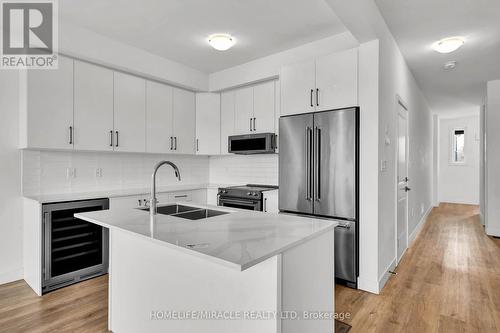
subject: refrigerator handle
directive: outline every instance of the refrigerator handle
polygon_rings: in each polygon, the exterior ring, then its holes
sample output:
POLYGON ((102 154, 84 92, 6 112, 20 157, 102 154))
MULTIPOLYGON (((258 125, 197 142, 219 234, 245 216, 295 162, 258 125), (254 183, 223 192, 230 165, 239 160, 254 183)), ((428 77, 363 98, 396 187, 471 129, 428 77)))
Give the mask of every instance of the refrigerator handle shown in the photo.
POLYGON ((321 156, 320 157, 321 151, 321 129, 316 126, 314 136, 314 146, 316 150, 314 156, 314 167, 315 165, 314 176, 315 180, 314 181, 314 197, 316 201, 321 201, 321 172, 320 168, 321 156))
POLYGON ((311 129, 310 127, 306 127, 305 134, 305 141, 306 147, 305 152, 306 156, 305 161, 306 165, 305 169, 306 175, 306 190, 305 199, 309 201, 311 199, 310 186, 310 176, 311 172, 310 168, 311 164, 310 162, 311 158, 311 154, 310 135, 311 129))

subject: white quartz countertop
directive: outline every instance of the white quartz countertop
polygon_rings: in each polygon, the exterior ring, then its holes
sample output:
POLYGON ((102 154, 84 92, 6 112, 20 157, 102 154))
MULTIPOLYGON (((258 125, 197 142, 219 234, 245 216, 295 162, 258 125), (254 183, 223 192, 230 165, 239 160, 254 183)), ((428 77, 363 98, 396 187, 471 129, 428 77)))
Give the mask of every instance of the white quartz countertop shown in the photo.
MULTIPOLYGON (((26 198, 42 203, 48 203, 69 201, 90 199, 105 198, 121 197, 139 195, 150 195, 150 188, 128 188, 130 189, 125 189, 101 191, 86 192, 66 193, 61 193, 37 195, 25 195, 26 198)), ((225 184, 211 184, 201 183, 199 184, 186 184, 163 186, 157 186, 157 193, 171 192, 215 188, 228 186, 225 184)))
POLYGON ((201 257, 242 271, 334 228, 337 224, 336 221, 297 216, 231 209, 221 207, 194 205, 187 205, 229 212, 230 213, 195 221, 173 216, 159 214, 155 216, 153 229, 150 228, 150 219, 149 212, 137 209, 113 209, 109 210, 75 214, 79 218, 102 226, 111 229, 121 230, 177 250, 201 257))

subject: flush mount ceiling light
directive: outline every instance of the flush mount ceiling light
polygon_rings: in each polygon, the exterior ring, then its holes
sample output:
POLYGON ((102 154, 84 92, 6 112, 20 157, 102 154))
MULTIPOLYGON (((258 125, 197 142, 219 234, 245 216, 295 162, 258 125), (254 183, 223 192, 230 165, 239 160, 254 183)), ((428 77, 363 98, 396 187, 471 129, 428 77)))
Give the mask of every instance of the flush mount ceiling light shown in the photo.
POLYGON ((235 43, 236 42, 234 37, 228 34, 222 34, 218 33, 220 34, 213 34, 208 37, 208 43, 215 49, 220 51, 224 51, 230 49, 235 43))
POLYGON ((446 70, 452 70, 456 68, 457 62, 458 61, 449 61, 447 62, 443 65, 443 68, 446 70))
POLYGON ((432 47, 434 50, 440 53, 450 53, 456 50, 462 46, 465 42, 464 38, 462 37, 450 37, 438 41, 433 44, 432 47))

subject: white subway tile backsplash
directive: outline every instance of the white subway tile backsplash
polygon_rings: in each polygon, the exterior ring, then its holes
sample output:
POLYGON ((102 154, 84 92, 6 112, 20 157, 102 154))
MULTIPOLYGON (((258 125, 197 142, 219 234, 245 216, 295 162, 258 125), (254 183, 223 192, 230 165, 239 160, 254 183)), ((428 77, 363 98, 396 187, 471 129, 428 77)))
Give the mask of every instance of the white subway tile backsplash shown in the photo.
MULTIPOLYGON (((86 152, 72 152, 38 151, 24 150, 22 154, 23 162, 23 194, 28 195, 38 195, 62 193, 70 193, 137 188, 146 188, 150 186, 150 179, 153 166, 158 162, 165 159, 170 160, 180 167, 183 184, 209 183, 209 164, 208 157, 202 156, 171 155, 132 154, 105 152, 98 153, 86 152), (75 177, 68 177, 67 168, 75 168, 75 177), (102 169, 102 177, 96 177, 96 168, 102 169)), ((158 172, 157 185, 162 186, 179 184, 172 169, 165 167, 158 172)))
MULTIPOLYGON (((146 188, 150 186, 151 173, 155 164, 166 159, 176 163, 181 171, 182 183, 187 184, 202 183, 225 184, 243 184, 252 183, 278 185, 278 155, 222 156, 161 155, 151 154, 139 154, 104 152, 74 152, 40 151, 23 150, 22 154, 23 162, 23 194, 28 195, 39 195, 114 190, 137 188, 146 188), (75 168, 75 177, 67 177, 67 168, 75 168), (96 176, 96 169, 101 169, 102 173, 101 177, 96 176)), ((158 186, 174 185, 178 183, 172 169, 167 166, 159 170, 157 180, 158 186)))
POLYGON ((272 185, 278 185, 278 154, 270 154, 268 155, 253 155, 239 156, 235 155, 225 156, 214 156, 210 157, 210 174, 209 178, 211 183, 231 184, 246 184, 250 183, 272 185))

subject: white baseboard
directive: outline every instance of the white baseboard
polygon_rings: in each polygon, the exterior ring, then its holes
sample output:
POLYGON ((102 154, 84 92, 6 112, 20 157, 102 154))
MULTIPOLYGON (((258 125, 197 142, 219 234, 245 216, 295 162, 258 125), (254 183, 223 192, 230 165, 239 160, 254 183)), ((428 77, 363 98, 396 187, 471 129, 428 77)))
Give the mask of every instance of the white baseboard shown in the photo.
POLYGON ((23 269, 21 268, 16 270, 7 272, 1 272, 0 275, 0 285, 23 279, 23 269))
POLYGON ((358 278, 358 289, 369 292, 375 294, 379 294, 380 289, 378 284, 377 281, 367 280, 360 278, 358 278))
POLYGON ((394 258, 391 262, 386 268, 383 273, 379 278, 378 285, 378 290, 381 291, 391 276, 392 274, 388 272, 390 271, 394 271, 396 267, 396 258, 394 258))
POLYGON ((422 228, 427 220, 428 216, 432 210, 434 206, 430 206, 421 219, 415 228, 411 233, 408 238, 408 249, 412 244, 415 239, 420 232, 422 228))
POLYGON ((487 235, 490 236, 496 237, 500 237, 500 229, 498 228, 493 228, 486 226, 485 229, 487 235))

